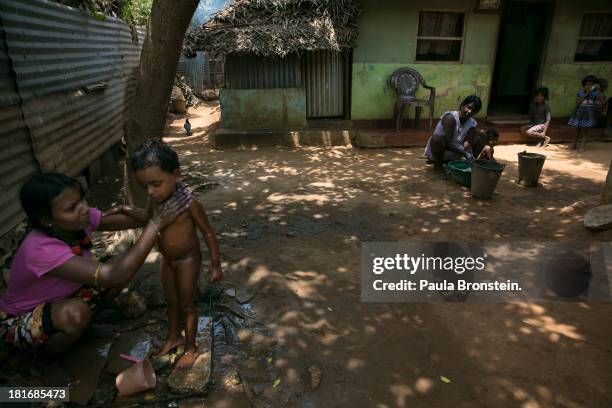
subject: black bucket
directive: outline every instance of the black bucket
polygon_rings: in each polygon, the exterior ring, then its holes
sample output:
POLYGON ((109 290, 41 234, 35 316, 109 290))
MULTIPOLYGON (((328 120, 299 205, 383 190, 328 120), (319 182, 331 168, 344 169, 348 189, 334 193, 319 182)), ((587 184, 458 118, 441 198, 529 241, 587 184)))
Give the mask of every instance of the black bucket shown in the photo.
POLYGON ((524 182, 525 186, 530 187, 537 187, 539 178, 541 173, 546 156, 541 154, 533 153, 522 152, 518 153, 519 171, 518 183, 524 182))
POLYGON ((472 196, 473 196, 483 199, 491 199, 505 166, 504 165, 493 160, 474 160, 472 166, 471 189, 472 196))

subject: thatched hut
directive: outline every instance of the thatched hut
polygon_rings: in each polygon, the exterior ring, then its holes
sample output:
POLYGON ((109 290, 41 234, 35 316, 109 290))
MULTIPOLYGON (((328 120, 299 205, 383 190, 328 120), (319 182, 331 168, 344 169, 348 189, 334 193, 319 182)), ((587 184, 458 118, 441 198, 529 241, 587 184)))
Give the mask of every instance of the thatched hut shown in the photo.
POLYGON ((356 19, 361 9, 354 0, 234 0, 204 25, 188 33, 185 42, 185 51, 200 51, 219 52, 225 54, 225 88, 221 92, 222 126, 233 129, 297 128, 306 126, 307 119, 326 117, 348 117, 350 78, 350 56, 358 35, 356 19))

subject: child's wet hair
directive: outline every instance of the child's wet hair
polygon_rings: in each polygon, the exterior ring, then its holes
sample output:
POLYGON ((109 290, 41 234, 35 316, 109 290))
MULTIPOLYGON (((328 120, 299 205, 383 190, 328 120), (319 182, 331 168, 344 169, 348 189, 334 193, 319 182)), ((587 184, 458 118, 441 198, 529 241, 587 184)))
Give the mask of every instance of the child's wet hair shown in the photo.
POLYGON ((596 76, 592 75, 586 75, 582 80, 582 86, 584 86, 588 83, 592 83, 593 84, 597 83, 598 80, 596 76))
POLYGON ((52 214, 52 201, 58 196, 67 188, 73 188, 77 189, 83 198, 85 192, 83 187, 79 181, 73 178, 57 172, 35 173, 25 182, 20 191, 20 199, 22 207, 33 226, 40 229, 45 229, 40 220, 45 217, 51 218, 52 214))
POLYGON ((549 91, 547 87, 539 87, 535 90, 534 95, 534 97, 540 95, 542 95, 546 101, 547 100, 548 100, 549 95, 549 91))
POLYGON ((136 172, 157 165, 166 173, 172 173, 180 167, 178 156, 176 152, 166 143, 159 139, 154 139, 152 138, 145 141, 132 155, 130 162, 130 167, 132 172, 136 172))
POLYGON ((500 138, 500 134, 498 130, 496 129, 490 129, 485 132, 486 137, 486 140, 492 139, 494 138, 498 139, 500 138))
POLYGON ((480 98, 478 96, 474 95, 469 95, 471 96, 468 96, 462 101, 460 106, 462 107, 467 105, 471 103, 472 104, 474 105, 474 109, 472 113, 472 116, 476 114, 481 110, 482 106, 482 102, 480 98))

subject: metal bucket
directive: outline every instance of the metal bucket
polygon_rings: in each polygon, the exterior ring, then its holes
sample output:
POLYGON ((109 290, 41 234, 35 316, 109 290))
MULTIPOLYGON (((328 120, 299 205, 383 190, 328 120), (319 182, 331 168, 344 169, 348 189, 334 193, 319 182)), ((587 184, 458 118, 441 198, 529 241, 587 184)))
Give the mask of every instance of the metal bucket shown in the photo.
POLYGON ((518 155, 518 166, 519 172, 518 183, 524 182, 525 186, 530 187, 537 187, 539 178, 541 173, 546 156, 535 153, 519 152, 518 155))
POLYGON ((471 188, 471 192, 472 196, 484 199, 490 199, 493 195, 494 191, 504 169, 505 165, 504 165, 493 160, 475 160, 472 165, 471 188))

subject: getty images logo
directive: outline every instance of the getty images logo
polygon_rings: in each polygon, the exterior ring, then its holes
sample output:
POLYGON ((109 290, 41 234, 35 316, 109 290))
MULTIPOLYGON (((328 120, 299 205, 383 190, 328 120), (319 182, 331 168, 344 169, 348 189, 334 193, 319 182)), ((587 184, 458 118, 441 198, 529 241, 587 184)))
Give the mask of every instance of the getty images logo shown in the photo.
POLYGON ((377 275, 382 274, 387 271, 402 271, 413 275, 419 271, 443 271, 448 272, 452 271, 460 275, 468 271, 482 271, 486 266, 487 253, 479 257, 426 256, 423 254, 415 257, 404 253, 389 257, 373 257, 373 263, 372 272, 377 275))

